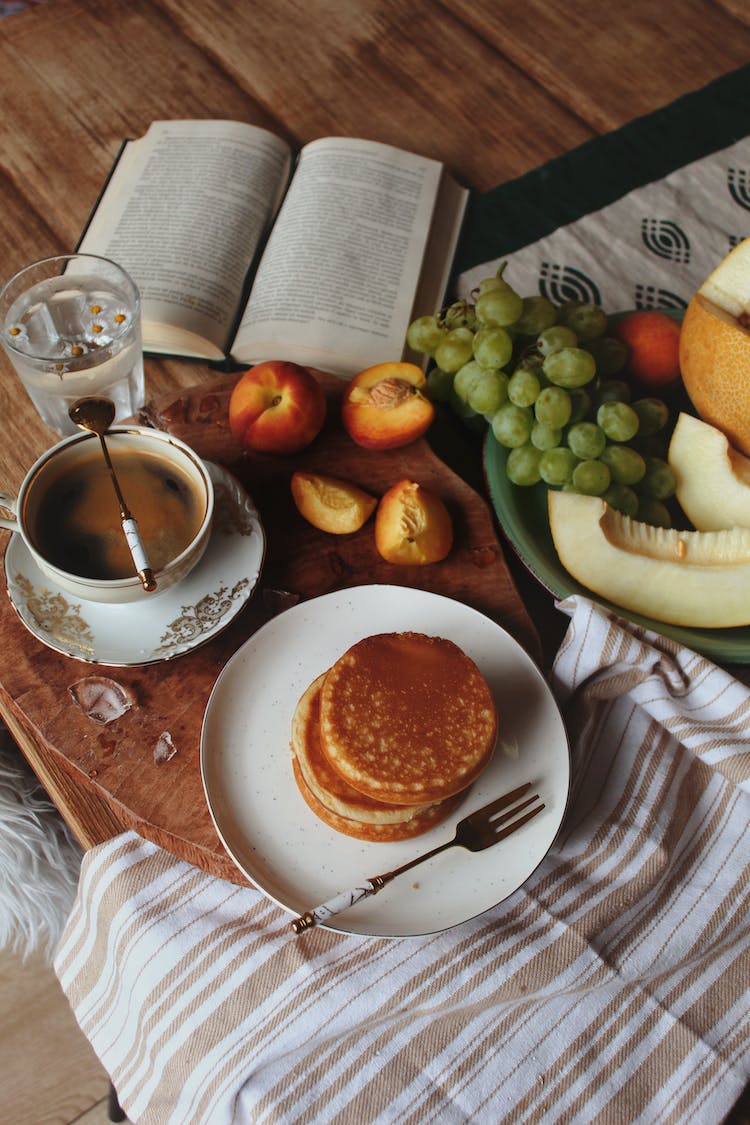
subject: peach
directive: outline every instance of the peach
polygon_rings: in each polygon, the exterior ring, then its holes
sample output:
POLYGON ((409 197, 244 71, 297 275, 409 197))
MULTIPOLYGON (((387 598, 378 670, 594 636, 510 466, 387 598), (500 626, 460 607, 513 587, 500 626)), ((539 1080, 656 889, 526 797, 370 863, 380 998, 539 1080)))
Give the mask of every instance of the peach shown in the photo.
POLYGON ((343 396, 342 409, 342 423, 354 441, 365 448, 379 450, 395 448, 410 443, 424 434, 434 418, 435 407, 425 393, 427 385, 424 372, 414 364, 403 362, 387 362, 370 367, 356 375, 349 384, 343 396))
POLYGON ((229 403, 229 421, 231 433, 243 446, 256 451, 278 453, 294 453, 308 446, 322 429, 326 414, 326 401, 323 389, 308 369, 294 363, 283 361, 266 361, 253 366, 241 376, 233 389, 229 403))
POLYGON ((294 501, 301 515, 311 524, 321 530, 335 534, 353 533, 361 528, 376 508, 377 499, 350 482, 326 475, 296 471, 291 478, 291 490, 294 501))
POLYGON ((423 565, 440 561, 449 554, 453 541, 453 530, 451 517, 443 501, 437 494, 406 478, 393 485, 382 497, 377 509, 375 527, 375 545, 381 556, 390 563, 423 565))

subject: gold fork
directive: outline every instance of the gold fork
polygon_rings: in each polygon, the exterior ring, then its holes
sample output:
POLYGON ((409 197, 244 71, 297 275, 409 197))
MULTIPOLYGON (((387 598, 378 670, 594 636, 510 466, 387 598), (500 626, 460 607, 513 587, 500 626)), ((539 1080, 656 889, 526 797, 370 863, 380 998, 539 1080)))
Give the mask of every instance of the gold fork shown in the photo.
POLYGON ((337 895, 327 902, 302 914, 291 923, 292 930, 298 934, 348 909, 360 901, 376 893, 397 876, 445 850, 454 846, 461 846, 472 852, 479 852, 510 836, 545 808, 536 794, 518 803, 531 787, 531 783, 526 783, 465 817, 457 824, 454 838, 442 844, 397 868, 369 879, 362 885, 337 895))

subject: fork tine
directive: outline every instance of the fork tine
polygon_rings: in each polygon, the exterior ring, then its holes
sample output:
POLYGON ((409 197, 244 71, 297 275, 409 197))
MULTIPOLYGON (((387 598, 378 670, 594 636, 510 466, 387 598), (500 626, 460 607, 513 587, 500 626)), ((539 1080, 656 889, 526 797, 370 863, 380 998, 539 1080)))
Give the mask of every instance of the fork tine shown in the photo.
POLYGON ((531 782, 527 782, 515 789, 495 799, 495 800, 476 812, 488 817, 514 803, 531 788, 531 782))
POLYGON ((494 834, 494 841, 497 842, 513 834, 525 824, 532 819, 545 808, 544 803, 541 803, 519 818, 514 820, 509 824, 502 828, 494 834))
POLYGON ((539 799, 538 794, 534 794, 519 804, 515 804, 504 812, 500 812, 496 814, 491 812, 487 817, 488 827, 492 829, 498 827, 512 818, 539 799))

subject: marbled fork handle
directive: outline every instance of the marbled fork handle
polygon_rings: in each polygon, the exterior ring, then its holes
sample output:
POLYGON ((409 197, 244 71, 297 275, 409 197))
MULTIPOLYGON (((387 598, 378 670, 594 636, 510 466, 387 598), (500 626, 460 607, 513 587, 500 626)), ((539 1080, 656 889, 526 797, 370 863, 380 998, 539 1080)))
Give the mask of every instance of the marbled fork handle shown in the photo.
POLYGON ((545 808, 536 794, 517 804, 531 787, 531 783, 526 783, 471 814, 458 823, 454 838, 395 869, 368 879, 362 885, 338 894, 328 901, 302 914, 291 923, 292 932, 299 934, 316 925, 325 923, 328 919, 350 908, 360 901, 376 893, 397 876, 445 850, 454 846, 461 846, 473 852, 482 851, 514 833, 545 808), (519 816, 526 809, 530 810, 519 816))

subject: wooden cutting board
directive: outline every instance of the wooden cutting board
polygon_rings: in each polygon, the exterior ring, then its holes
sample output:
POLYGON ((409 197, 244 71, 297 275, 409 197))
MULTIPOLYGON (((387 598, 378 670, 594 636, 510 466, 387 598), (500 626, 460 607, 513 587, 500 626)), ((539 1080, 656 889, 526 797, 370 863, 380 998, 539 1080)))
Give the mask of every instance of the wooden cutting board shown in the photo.
POLYGON ((414 587, 455 598, 492 617, 512 634, 538 663, 541 659, 539 638, 509 572, 488 505, 483 498, 435 454, 426 438, 390 451, 368 451, 355 444, 340 424, 341 380, 317 372, 327 396, 328 409, 324 430, 308 448, 293 456, 266 455, 247 452, 232 438, 228 424, 228 401, 239 375, 222 376, 205 384, 153 402, 144 413, 143 420, 186 441, 205 459, 216 461, 232 471, 249 491, 259 509, 269 541, 261 586, 296 601, 350 586, 374 583, 414 587), (409 478, 436 491, 446 503, 454 524, 454 547, 445 561, 425 566, 394 565, 384 561, 375 549, 373 518, 355 535, 338 536, 316 530, 300 515, 291 497, 290 478, 295 469, 324 473, 351 481, 378 497, 399 480, 409 478))
POLYGON ((238 375, 213 376, 187 392, 171 392, 151 402, 140 419, 186 440, 204 457, 226 466, 241 480, 258 504, 269 545, 258 589, 248 605, 223 632, 192 651, 166 663, 110 669, 89 665, 52 651, 25 630, 7 597, 0 598, 0 683, 14 729, 87 847, 128 827, 212 874, 237 882, 245 881, 217 837, 205 800, 200 769, 200 734, 205 707, 217 677, 231 656, 266 619, 298 601, 348 586, 375 583, 417 587, 459 599, 495 619, 540 663, 540 639, 512 582, 486 501, 438 458, 424 440, 385 454, 359 449, 343 431, 339 422, 340 382, 321 376, 329 402, 327 425, 311 447, 295 457, 249 455, 232 440, 228 427, 228 399, 238 375), (289 481, 295 467, 319 470, 351 479, 378 496, 396 480, 409 476, 435 489, 444 498, 455 523, 455 545, 447 560, 428 567, 399 567, 382 561, 374 546, 372 519, 355 535, 339 537, 317 531, 300 516, 290 496, 289 481), (70 689, 79 679, 91 676, 112 676, 134 703, 122 717, 104 727, 88 717, 74 704, 70 689), (172 759, 158 763, 154 749, 165 731, 178 751, 172 759))

